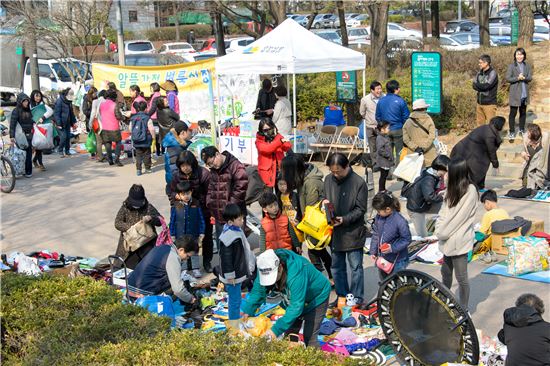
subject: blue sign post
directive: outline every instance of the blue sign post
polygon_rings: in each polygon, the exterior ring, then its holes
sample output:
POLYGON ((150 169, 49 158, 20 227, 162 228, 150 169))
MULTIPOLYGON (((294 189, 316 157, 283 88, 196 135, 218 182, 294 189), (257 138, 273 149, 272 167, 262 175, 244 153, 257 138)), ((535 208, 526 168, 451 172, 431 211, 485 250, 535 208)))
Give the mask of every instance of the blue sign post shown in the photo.
POLYGON ((441 54, 437 52, 413 52, 411 56, 411 72, 412 94, 412 100, 424 99, 430 106, 427 113, 438 114, 442 113, 443 107, 442 78, 442 69, 441 54))

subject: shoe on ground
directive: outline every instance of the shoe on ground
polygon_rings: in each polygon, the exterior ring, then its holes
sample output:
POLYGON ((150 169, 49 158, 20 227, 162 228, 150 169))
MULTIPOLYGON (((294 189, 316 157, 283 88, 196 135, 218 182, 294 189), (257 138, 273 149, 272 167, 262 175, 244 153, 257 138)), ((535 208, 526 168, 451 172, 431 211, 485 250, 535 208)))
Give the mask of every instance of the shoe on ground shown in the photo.
POLYGON ((113 161, 108 161, 109 165, 112 166, 115 164, 113 161))
POLYGON ((142 175, 142 171, 141 170, 137 170, 136 173, 137 176, 141 176, 142 175))
POLYGON ((207 273, 212 273, 213 270, 211 264, 209 263, 204 263, 203 268, 204 266, 204 271, 207 273))
POLYGON ((117 160, 116 162, 115 160, 115 165, 117 165, 119 167, 125 166, 119 161, 121 160, 117 160))
POLYGON ((27 178, 31 178, 32 176, 32 174, 25 174, 24 176, 27 178))
POLYGON ((104 156, 100 157, 102 158, 98 158, 97 162, 99 163, 103 163, 107 161, 106 157, 104 156))
POLYGON ((39 164, 38 169, 42 171, 46 171, 47 169, 43 166, 45 165, 40 165, 39 164))
POLYGON ((508 139, 515 139, 516 135, 515 132, 509 132, 508 137, 508 139))
POLYGON ((492 263, 492 258, 490 253, 488 252, 482 255, 480 259, 481 259, 482 262, 488 264, 492 263))
POLYGON ((150 169, 146 169, 145 172, 147 174, 151 174, 152 172, 152 170, 150 169))
POLYGON ((201 269, 195 269, 193 270, 192 271, 192 276, 196 278, 201 278, 203 274, 202 273, 200 270, 201 269))
POLYGON ((37 161, 33 161, 33 165, 36 169, 37 167, 38 169, 39 165, 37 161))
POLYGON ((490 251, 490 255, 493 262, 498 262, 499 260, 498 256, 494 251, 490 251))

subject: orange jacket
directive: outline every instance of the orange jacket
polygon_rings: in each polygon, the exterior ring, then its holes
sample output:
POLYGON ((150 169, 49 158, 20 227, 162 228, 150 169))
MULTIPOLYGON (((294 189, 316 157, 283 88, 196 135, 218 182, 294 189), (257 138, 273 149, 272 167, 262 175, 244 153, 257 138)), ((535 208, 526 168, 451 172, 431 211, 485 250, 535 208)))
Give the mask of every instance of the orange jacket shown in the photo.
POLYGON ((283 214, 279 214, 277 218, 273 219, 267 215, 261 220, 262 228, 265 233, 265 245, 266 249, 282 249, 293 250, 292 239, 289 232, 289 220, 287 216, 283 214))

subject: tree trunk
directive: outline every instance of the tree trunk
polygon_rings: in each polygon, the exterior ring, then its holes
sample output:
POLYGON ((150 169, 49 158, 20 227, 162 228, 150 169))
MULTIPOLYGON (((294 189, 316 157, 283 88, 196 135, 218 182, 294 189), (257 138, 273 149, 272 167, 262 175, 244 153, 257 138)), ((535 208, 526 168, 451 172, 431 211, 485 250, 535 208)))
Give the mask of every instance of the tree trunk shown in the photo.
POLYGON ((425 0, 421 0, 421 17, 422 33, 423 41, 425 42, 427 38, 427 26, 426 11, 426 7, 425 0))
MULTIPOLYGON (((37 53, 37 45, 36 36, 35 32, 28 32, 31 33, 27 35, 27 41, 25 45, 25 49, 28 53, 30 67, 31 77, 31 85, 33 90, 40 90, 39 68, 38 64, 37 53)), ((25 10, 30 14, 32 14, 34 10, 31 2, 25 0, 25 10)))
POLYGON ((478 24, 479 24, 480 46, 485 47, 490 47, 489 20, 489 0, 478 0, 478 6, 479 10, 478 11, 479 15, 478 24))
POLYGON ((525 1, 521 1, 515 0, 515 4, 518 11, 519 18, 518 47, 524 47, 532 45, 533 34, 534 30, 534 19, 532 11, 529 2, 525 1))
POLYGON ((278 1, 270 0, 269 3, 268 1, 271 14, 273 16, 274 24, 272 25, 276 26, 282 23, 286 19, 287 5, 287 1, 278 1))
POLYGON ((226 55, 223 28, 223 24, 222 20, 221 13, 217 11, 215 11, 211 14, 214 31, 217 53, 218 56, 222 56, 226 55))
POLYGON ((344 1, 337 1, 336 4, 338 12, 338 15, 340 23, 341 39, 342 37, 342 45, 347 48, 349 44, 348 40, 347 29, 345 21, 344 1))
POLYGON ((387 58, 387 28, 389 3, 387 2, 378 3, 367 5, 367 8, 371 22, 371 55, 370 66, 377 69, 377 78, 382 81, 388 79, 387 58))
POLYGON ((432 37, 436 39, 440 39, 439 15, 439 4, 438 0, 432 0, 430 6, 431 4, 431 25, 432 37))
POLYGON ((175 33, 176 41, 180 41, 180 36, 179 21, 179 17, 177 3, 175 2, 173 2, 173 12, 175 19, 175 33))

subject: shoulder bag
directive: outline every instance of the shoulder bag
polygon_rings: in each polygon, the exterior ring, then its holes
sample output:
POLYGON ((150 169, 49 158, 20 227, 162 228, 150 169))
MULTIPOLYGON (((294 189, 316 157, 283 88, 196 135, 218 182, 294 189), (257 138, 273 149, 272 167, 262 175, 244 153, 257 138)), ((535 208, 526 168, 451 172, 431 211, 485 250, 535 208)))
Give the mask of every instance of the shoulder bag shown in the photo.
POLYGON ((140 220, 123 233, 123 240, 124 249, 129 252, 135 251, 156 237, 157 235, 154 229, 150 224, 146 223, 142 220, 140 220))

